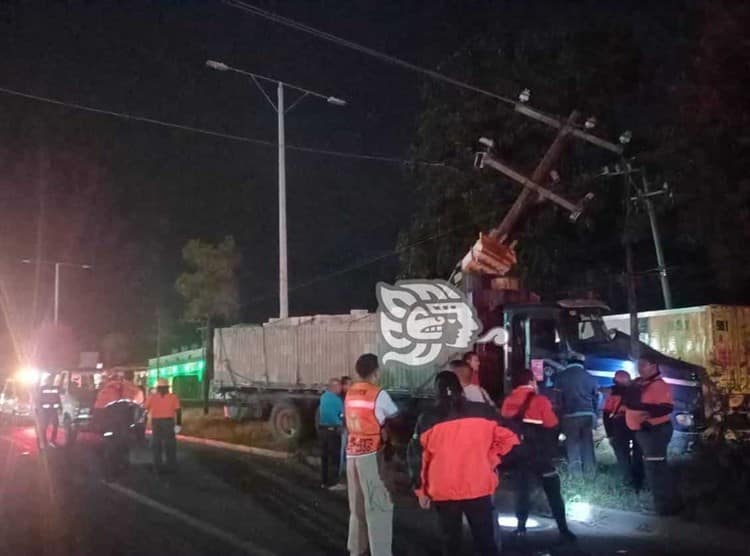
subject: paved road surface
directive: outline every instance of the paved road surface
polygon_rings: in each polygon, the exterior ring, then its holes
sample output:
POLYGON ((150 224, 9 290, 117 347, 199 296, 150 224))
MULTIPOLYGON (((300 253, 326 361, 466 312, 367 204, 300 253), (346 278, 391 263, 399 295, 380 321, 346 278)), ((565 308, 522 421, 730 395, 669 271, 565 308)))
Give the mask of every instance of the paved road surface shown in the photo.
MULTIPOLYGON (((180 473, 168 479, 159 479, 150 471, 147 448, 134 450, 130 471, 115 483, 104 483, 99 468, 97 439, 84 437, 73 449, 52 448, 40 453, 32 426, 0 429, 0 555, 26 556, 131 555, 187 556, 210 555, 232 556, 243 554, 274 555, 344 555, 348 513, 345 494, 319 490, 315 473, 299 464, 183 445, 180 449, 180 473)), ((651 540, 609 538, 604 534, 584 533, 577 547, 553 547, 553 532, 532 535, 530 553, 559 556, 598 555, 690 555, 684 550, 651 540)), ((394 554, 400 555, 424 555, 439 554, 432 513, 419 511, 409 499, 399 501, 396 517, 394 554)), ((514 549, 505 554, 519 554, 514 549)))

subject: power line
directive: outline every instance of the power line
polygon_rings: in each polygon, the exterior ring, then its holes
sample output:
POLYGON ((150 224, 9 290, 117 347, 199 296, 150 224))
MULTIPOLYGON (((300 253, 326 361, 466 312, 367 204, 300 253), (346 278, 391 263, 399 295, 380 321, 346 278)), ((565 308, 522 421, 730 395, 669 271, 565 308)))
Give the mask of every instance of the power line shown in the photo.
MULTIPOLYGON (((199 128, 192 126, 159 120, 158 119, 105 109, 38 95, 4 87, 0 87, 0 93, 88 112, 175 129, 197 133, 230 140, 254 144, 261 146, 277 148, 278 144, 274 141, 255 138, 199 128)), ((285 149, 296 151, 334 157, 394 163, 410 166, 440 167, 460 171, 456 168, 439 162, 411 160, 390 156, 370 154, 362 154, 287 144, 285 149)))
POLYGON ((513 106, 517 105, 517 101, 494 92, 459 80, 433 70, 427 69, 399 58, 389 55, 320 30, 238 0, 224 0, 227 5, 274 22, 312 35, 319 38, 374 57, 388 63, 426 75, 434 79, 474 92, 491 97, 513 106))
MULTIPOLYGON (((562 127, 561 117, 536 109, 532 109, 514 99, 460 80, 430 69, 422 67, 397 57, 376 50, 277 14, 239 0, 224 0, 225 4, 251 14, 314 36, 318 38, 359 52, 376 58, 380 60, 427 76, 431 78, 457 87, 493 98, 513 107, 515 111, 529 117, 530 111, 547 118, 532 118, 552 127, 562 127)), ((585 128, 579 124, 569 124, 570 128, 577 130, 578 134, 585 128)))
MULTIPOLYGON (((288 290, 290 292, 305 288, 311 285, 328 280, 337 276, 348 273, 400 254, 413 248, 418 245, 444 237, 458 230, 475 226, 474 221, 450 227, 437 234, 425 236, 406 245, 357 261, 351 263, 333 271, 315 276, 305 281, 290 287, 288 290)), ((246 307, 265 300, 275 298, 277 293, 254 297, 242 305, 246 307)), ((479 214, 480 218, 495 213, 495 209, 479 214)))

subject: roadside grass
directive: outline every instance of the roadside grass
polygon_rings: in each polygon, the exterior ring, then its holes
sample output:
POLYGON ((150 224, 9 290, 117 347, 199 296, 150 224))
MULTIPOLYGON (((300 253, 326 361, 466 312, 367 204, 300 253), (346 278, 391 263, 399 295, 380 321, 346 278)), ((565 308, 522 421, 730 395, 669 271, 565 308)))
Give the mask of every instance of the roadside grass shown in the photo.
POLYGON ((623 480, 615 466, 599 463, 595 477, 587 478, 572 475, 564 468, 560 469, 563 496, 567 506, 574 502, 586 502, 590 504, 615 509, 641 512, 650 510, 650 494, 646 492, 637 493, 633 488, 624 485, 623 480))
POLYGON ((257 421, 237 422, 225 418, 221 407, 210 407, 208 415, 204 415, 202 408, 187 408, 183 410, 183 423, 182 434, 243 445, 294 452, 299 447, 294 443, 275 440, 266 422, 257 421))

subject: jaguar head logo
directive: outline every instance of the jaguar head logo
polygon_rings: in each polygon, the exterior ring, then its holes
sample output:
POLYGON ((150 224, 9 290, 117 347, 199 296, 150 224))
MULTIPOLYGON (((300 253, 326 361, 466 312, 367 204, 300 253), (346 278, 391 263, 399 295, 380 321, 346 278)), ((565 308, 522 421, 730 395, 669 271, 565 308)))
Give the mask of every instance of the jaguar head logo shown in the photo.
POLYGON ((444 353, 466 350, 473 344, 480 329, 480 324, 474 308, 455 287, 444 281, 433 280, 429 281, 401 281, 392 286, 379 282, 375 290, 378 301, 378 322, 381 335, 389 350, 381 357, 384 363, 392 361, 412 366, 421 366, 435 362, 444 353))

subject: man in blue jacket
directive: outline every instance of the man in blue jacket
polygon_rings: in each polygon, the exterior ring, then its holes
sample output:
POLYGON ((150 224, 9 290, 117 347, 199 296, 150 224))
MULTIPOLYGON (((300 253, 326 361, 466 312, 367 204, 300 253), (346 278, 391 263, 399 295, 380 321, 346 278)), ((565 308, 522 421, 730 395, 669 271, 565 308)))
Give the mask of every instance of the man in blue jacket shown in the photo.
POLYGON ((565 437, 569 471, 574 474, 592 475, 595 471, 595 456, 593 438, 593 429, 597 418, 598 408, 598 386, 595 378, 586 371, 583 363, 584 357, 579 354, 573 354, 569 359, 564 369, 558 372, 555 378, 554 385, 560 396, 561 430, 565 437))

